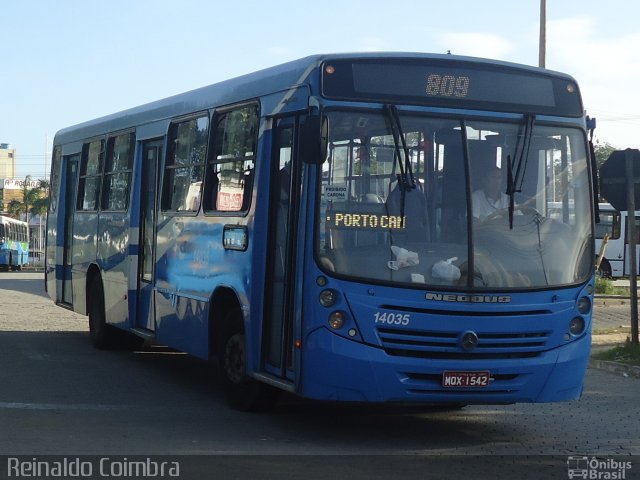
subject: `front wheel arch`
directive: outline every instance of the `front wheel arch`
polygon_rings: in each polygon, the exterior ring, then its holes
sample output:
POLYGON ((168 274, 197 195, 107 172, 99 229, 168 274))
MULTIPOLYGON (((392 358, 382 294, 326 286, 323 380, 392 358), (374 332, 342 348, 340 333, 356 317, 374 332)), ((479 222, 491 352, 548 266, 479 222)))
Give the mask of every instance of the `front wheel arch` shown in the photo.
POLYGON ((271 409, 277 401, 279 390, 269 385, 258 381, 247 374, 247 353, 248 344, 245 332, 243 314, 239 303, 235 297, 220 296, 216 309, 216 315, 211 316, 217 320, 209 325, 213 330, 214 336, 210 336, 210 345, 215 344, 218 370, 221 381, 228 403, 232 408, 243 411, 266 411, 271 409))

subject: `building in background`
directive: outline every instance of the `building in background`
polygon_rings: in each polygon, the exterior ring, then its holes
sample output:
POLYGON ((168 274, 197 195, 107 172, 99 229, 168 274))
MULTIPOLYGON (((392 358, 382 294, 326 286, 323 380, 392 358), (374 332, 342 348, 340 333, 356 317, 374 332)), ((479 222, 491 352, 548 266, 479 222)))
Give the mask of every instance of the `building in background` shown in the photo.
POLYGON ((0 178, 14 178, 16 170, 16 153, 15 149, 10 149, 9 144, 5 143, 0 143, 0 178))
POLYGON ((9 194, 7 199, 5 199, 4 183, 4 179, 12 179, 15 177, 16 167, 16 153, 15 149, 10 149, 8 143, 0 143, 0 212, 6 212, 6 205, 10 200, 15 198, 13 195, 9 194))
MULTIPOLYGON (((23 201, 24 190, 25 184, 28 189, 38 188, 41 184, 40 180, 30 180, 10 178, 6 177, 4 178, 0 177, 0 200, 1 212, 7 212, 8 205, 12 200, 23 201)), ((47 194, 43 191, 43 195, 47 194)))

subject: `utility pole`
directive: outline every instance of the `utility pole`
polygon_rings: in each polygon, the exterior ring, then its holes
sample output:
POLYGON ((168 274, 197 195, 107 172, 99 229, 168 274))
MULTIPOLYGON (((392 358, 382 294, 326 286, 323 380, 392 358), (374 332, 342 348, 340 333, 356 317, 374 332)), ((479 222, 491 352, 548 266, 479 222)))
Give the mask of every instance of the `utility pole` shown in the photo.
POLYGON ((540 23, 539 46, 539 67, 546 68, 546 0, 540 0, 540 23))
POLYGON ((628 245, 630 256, 630 284, 631 330, 631 343, 638 346, 639 342, 638 321, 637 270, 636 239, 636 229, 635 212, 636 208, 635 201, 635 175, 633 150, 625 149, 625 171, 627 179, 627 200, 628 222, 628 245))

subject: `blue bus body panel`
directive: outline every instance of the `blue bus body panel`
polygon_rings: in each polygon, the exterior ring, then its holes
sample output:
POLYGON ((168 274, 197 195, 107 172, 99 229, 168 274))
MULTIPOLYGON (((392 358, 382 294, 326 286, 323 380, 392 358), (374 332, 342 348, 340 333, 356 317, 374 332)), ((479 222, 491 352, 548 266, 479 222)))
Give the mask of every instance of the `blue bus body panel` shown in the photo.
POLYGON ((577 399, 581 396, 584 373, 587 366, 591 340, 590 333, 566 346, 543 352, 534 359, 493 360, 477 361, 428 360, 409 358, 400 358, 388 355, 382 349, 371 346, 361 346, 355 349, 352 341, 332 333, 326 328, 320 328, 309 335, 305 343, 305 371, 303 391, 305 396, 318 399, 348 401, 437 403, 446 402, 505 404, 520 402, 551 402, 577 399), (495 378, 487 388, 470 387, 455 389, 441 387, 443 371, 486 371, 495 378))
MULTIPOLYGON (((578 315, 576 299, 587 295, 582 287, 542 292, 510 293, 510 303, 489 303, 505 293, 492 293, 476 296, 475 302, 447 302, 426 300, 424 290, 405 290, 374 286, 362 286, 329 279, 328 287, 344 293, 331 309, 346 312, 346 325, 340 332, 353 328, 357 333, 354 337, 335 333, 327 325, 328 310, 311 301, 305 310, 306 332, 303 348, 304 364, 303 395, 323 399, 386 402, 439 402, 496 403, 559 401, 575 399, 580 396, 591 345, 591 313, 582 316, 586 323, 586 330, 580 337, 569 336, 569 321, 578 315), (442 386, 443 371, 478 372, 489 371, 492 379, 488 387, 446 388, 442 386), (466 352, 461 345, 462 335, 473 331, 479 339, 476 349, 466 352), (489 301, 479 304, 481 298, 489 301)), ((449 297, 465 299, 459 292, 449 297)))
POLYGON ((127 302, 129 267, 128 245, 130 241, 130 227, 129 214, 121 212, 101 212, 97 225, 97 261, 102 273, 102 279, 105 292, 105 311, 107 323, 113 324, 124 327, 128 327, 128 306, 127 302))
POLYGON ((251 247, 245 251, 225 250, 222 243, 222 234, 225 222, 237 224, 237 217, 214 218, 165 216, 158 229, 158 249, 156 267, 156 334, 158 341, 205 359, 208 355, 208 321, 209 303, 212 292, 216 286, 223 286, 236 292, 242 305, 248 305, 249 291, 249 278, 252 254, 251 247))

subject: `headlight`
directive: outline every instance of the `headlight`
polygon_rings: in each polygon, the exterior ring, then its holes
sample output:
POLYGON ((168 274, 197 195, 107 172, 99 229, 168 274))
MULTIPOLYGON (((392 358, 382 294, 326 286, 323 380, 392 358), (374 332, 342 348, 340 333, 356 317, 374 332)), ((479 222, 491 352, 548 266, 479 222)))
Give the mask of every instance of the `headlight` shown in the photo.
POLYGON ((328 308, 334 305, 336 301, 337 296, 335 291, 330 289, 322 290, 319 296, 319 301, 322 306, 328 308))
POLYGON ((584 332, 585 326, 585 322, 583 318, 581 317, 575 317, 570 321, 569 326, 569 330, 571 334, 575 336, 579 335, 584 332))
POLYGON ((577 304, 577 310, 578 310, 580 314, 586 314, 590 311, 591 307, 591 301, 586 297, 582 297, 578 299, 577 304))

